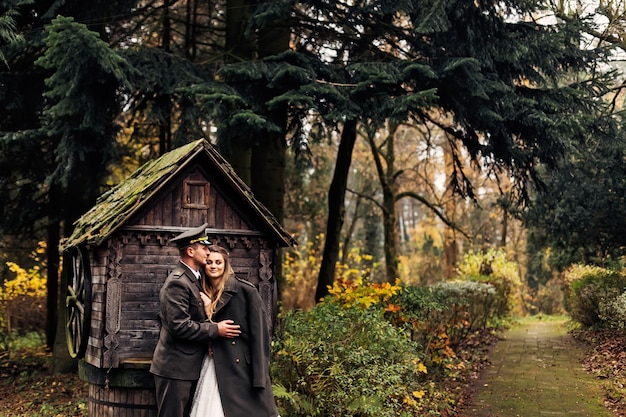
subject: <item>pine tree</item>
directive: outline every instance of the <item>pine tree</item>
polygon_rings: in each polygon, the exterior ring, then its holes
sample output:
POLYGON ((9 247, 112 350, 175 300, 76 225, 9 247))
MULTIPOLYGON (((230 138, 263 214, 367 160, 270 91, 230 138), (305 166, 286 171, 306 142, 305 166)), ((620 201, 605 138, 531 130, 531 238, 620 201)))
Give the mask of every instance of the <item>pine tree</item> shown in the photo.
MULTIPOLYGON (((293 17, 290 25, 296 37, 295 51, 301 58, 284 56, 283 66, 291 65, 290 76, 282 83, 292 88, 273 100, 288 100, 292 117, 296 119, 303 114, 303 108, 311 110, 331 126, 354 120, 369 128, 383 125, 387 119, 400 123, 409 120, 436 124, 462 146, 454 149, 466 150, 477 165, 495 172, 505 172, 513 178, 512 199, 517 202, 527 201, 529 181, 538 179, 537 164, 554 167, 565 149, 565 139, 585 136, 586 132, 582 120, 590 114, 597 114, 612 75, 598 70, 606 58, 606 49, 583 47, 584 26, 580 21, 539 23, 535 17, 543 12, 540 1, 488 1, 433 0, 429 1, 381 1, 352 4, 340 2, 302 2, 290 9, 293 17), (437 114, 451 115, 443 121, 437 114)), ((326 250, 318 285, 318 296, 324 295, 325 286, 333 281, 338 240, 334 239, 326 250)), ((450 184, 457 192, 470 197, 474 196, 472 185, 464 173, 460 155, 453 155, 456 167, 450 184)), ((328 229, 328 234, 338 233, 341 227, 341 209, 339 216, 328 229)), ((330 205, 343 205, 343 194, 338 193, 330 205)))

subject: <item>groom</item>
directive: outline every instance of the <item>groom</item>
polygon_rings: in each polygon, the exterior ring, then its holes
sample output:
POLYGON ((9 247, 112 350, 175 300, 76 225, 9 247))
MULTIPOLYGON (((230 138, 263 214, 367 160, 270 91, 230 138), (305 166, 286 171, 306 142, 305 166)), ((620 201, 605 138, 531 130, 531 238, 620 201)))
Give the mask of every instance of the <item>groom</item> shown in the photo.
POLYGON ((158 417, 183 417, 189 415, 193 395, 200 373, 202 360, 207 350, 209 340, 218 337, 217 326, 208 322, 200 295, 201 287, 201 279, 207 261, 209 241, 205 232, 206 224, 180 234, 171 240, 179 249, 180 261, 167 278, 160 291, 159 297, 160 305, 159 321, 161 325, 159 339, 153 355, 150 371, 154 375, 158 413, 158 417))

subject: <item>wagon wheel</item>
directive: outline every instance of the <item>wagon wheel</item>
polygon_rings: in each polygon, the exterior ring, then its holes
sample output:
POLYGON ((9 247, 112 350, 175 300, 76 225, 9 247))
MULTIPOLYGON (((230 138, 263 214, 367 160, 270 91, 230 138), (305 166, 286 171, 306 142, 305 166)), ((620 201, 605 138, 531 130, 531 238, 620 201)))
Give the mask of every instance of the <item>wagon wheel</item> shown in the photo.
POLYGON ((67 274, 67 284, 65 304, 66 310, 66 336, 69 353, 72 358, 82 358, 85 353, 88 341, 91 317, 91 298, 92 294, 91 281, 91 273, 88 254, 81 248, 74 247, 69 250, 69 254, 67 274))

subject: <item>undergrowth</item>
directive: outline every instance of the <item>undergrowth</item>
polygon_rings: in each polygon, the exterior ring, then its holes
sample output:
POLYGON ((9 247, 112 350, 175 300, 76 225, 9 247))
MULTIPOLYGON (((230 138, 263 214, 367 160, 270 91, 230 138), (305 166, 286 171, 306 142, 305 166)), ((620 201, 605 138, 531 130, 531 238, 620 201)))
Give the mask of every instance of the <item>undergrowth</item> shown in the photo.
POLYGON ((23 337, 13 337, 9 345, 10 350, 0 350, 0 417, 87 417, 87 384, 79 379, 76 374, 55 374, 51 372, 52 354, 45 348, 44 339, 40 334, 30 333, 23 337))

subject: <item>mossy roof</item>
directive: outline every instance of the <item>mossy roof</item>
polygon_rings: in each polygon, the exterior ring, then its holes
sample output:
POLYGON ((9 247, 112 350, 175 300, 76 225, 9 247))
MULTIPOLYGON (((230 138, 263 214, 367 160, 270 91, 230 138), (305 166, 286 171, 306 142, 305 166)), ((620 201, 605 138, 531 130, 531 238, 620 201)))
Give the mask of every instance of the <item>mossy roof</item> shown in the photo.
POLYGON ((115 187, 98 198, 96 204, 77 221, 72 235, 62 241, 59 248, 63 250, 83 244, 100 245, 140 209, 154 195, 159 192, 168 181, 201 154, 208 156, 212 164, 226 179, 232 187, 233 192, 239 193, 252 209, 264 223, 263 228, 270 231, 281 246, 289 246, 297 244, 294 238, 287 233, 267 208, 255 199, 250 189, 236 174, 232 168, 210 143, 201 139, 175 149, 154 160, 147 162, 130 176, 115 187))

